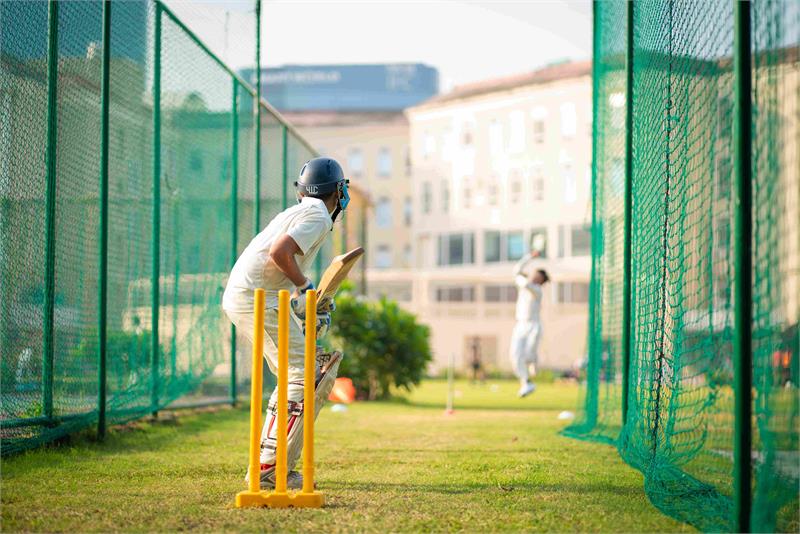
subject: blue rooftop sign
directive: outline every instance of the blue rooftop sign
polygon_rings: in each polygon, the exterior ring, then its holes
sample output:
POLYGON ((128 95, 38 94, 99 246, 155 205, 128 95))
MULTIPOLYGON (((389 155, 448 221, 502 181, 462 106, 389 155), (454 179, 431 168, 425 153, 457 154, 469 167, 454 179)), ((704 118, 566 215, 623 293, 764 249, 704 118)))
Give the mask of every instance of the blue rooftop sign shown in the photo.
MULTIPOLYGON (((345 65, 289 65, 281 67, 262 69, 262 93, 271 104, 281 111, 398 111, 426 100, 438 93, 438 71, 434 68, 418 63, 414 64, 345 65)), ((243 77, 254 83, 253 69, 242 70, 243 77)))

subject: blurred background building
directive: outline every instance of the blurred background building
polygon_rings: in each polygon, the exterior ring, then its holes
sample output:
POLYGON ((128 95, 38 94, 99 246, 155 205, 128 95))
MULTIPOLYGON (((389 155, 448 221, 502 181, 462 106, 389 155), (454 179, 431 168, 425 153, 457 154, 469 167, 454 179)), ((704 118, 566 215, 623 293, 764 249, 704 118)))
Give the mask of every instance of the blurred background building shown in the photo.
MULTIPOLYGON (((422 64, 377 64, 373 65, 298 65, 262 69, 262 86, 267 99, 324 155, 337 159, 343 166, 347 175, 367 193, 372 206, 362 235, 355 240, 367 249, 366 266, 367 293, 374 298, 384 295, 402 302, 410 302, 412 292, 408 269, 412 266, 411 222, 412 204, 408 122, 403 109, 429 99, 438 94, 438 73, 435 69, 422 64)), ((242 72, 247 79, 254 78, 251 70, 242 72)))
MULTIPOLYGON (((516 290, 513 284, 513 266, 528 250, 535 235, 543 237, 546 251, 532 266, 546 269, 553 279, 545 292, 543 311, 544 335, 540 352, 541 367, 566 371, 584 354, 590 267, 591 181, 591 62, 564 62, 519 75, 460 86, 445 94, 438 94, 438 71, 423 64, 339 65, 295 65, 261 70, 264 95, 321 153, 341 161, 349 177, 367 192, 371 206, 363 233, 348 239, 367 248, 365 277, 368 296, 394 298, 431 327, 434 362, 431 372, 439 372, 454 353, 457 368, 467 368, 477 350, 485 369, 509 373, 508 344, 514 321, 516 290)), ((241 72, 248 81, 256 81, 252 69, 241 72)))
POLYGON ((476 346, 487 369, 509 371, 508 344, 514 321, 516 290, 513 284, 513 265, 528 252, 533 236, 542 235, 545 243, 544 255, 531 266, 548 270, 552 280, 545 292, 542 315, 544 335, 540 351, 540 366, 567 370, 585 351, 590 254, 591 196, 591 62, 573 62, 554 65, 529 73, 458 87, 408 110, 411 144, 413 213, 412 217, 413 293, 410 306, 431 329, 436 370, 444 367, 453 352, 459 367, 467 368, 476 346))

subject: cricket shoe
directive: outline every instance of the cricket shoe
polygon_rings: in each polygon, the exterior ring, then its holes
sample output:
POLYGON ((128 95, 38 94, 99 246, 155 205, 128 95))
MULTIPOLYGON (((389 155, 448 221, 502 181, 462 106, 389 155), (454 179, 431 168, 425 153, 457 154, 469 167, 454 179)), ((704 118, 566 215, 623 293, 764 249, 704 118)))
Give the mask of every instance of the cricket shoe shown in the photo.
POLYGON ((537 386, 533 383, 529 383, 528 385, 522 386, 518 392, 518 397, 523 398, 529 395, 535 391, 537 386))
MULTIPOLYGON (((261 489, 275 489, 275 471, 274 466, 267 464, 261 464, 260 479, 260 485, 261 489)), ((303 483, 303 475, 297 471, 291 470, 287 476, 287 489, 297 490, 302 489, 303 483)), ((249 472, 245 477, 245 483, 249 485, 249 472)))

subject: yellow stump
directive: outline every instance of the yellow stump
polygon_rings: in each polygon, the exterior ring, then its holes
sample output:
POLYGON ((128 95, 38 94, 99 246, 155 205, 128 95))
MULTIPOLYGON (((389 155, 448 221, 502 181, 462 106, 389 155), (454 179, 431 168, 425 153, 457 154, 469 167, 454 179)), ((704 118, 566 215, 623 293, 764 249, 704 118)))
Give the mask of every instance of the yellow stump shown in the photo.
POLYGON ((251 393, 251 404, 249 489, 236 495, 236 507, 265 506, 280 508, 287 507, 323 507, 325 497, 314 489, 313 445, 315 404, 316 338, 316 311, 317 295, 315 290, 309 290, 306 294, 306 329, 304 364, 304 408, 303 487, 301 493, 287 492, 288 367, 289 321, 289 292, 285 290, 279 291, 278 344, 278 386, 276 464, 276 486, 274 492, 260 491, 260 430, 262 380, 264 292, 258 288, 255 295, 253 359, 253 373, 251 393))

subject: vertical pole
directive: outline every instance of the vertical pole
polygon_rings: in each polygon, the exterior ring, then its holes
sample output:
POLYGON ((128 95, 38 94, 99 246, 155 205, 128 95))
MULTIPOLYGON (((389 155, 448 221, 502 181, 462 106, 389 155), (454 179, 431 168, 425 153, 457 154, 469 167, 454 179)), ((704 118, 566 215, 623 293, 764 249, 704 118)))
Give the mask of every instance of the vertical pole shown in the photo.
MULTIPOLYGON (((231 210, 232 216, 231 235, 231 266, 236 263, 238 251, 238 167, 239 163, 238 136, 238 96, 239 86, 237 81, 234 77, 233 82, 232 111, 232 127, 231 184, 231 210)), ((231 354, 230 389, 231 405, 235 407, 237 398, 236 340, 236 329, 232 322, 230 333, 231 337, 230 348, 231 354)))
POLYGON ((109 163, 109 122, 110 100, 110 50, 111 4, 110 0, 104 0, 102 7, 102 70, 101 93, 101 128, 100 181, 99 190, 100 202, 99 253, 98 344, 98 438, 103 439, 106 433, 107 362, 107 293, 108 253, 108 203, 109 163))
POLYGON ((288 146, 289 141, 288 130, 288 126, 283 125, 282 134, 282 209, 284 210, 288 208, 288 177, 289 173, 288 164, 288 146))
POLYGON ((254 493, 260 491, 260 452, 261 430, 261 413, 263 389, 262 381, 263 377, 264 312, 265 308, 265 293, 263 289, 257 288, 254 293, 254 326, 252 350, 250 423, 249 464, 248 490, 254 493))
POLYGON ((278 394, 277 398, 276 451, 275 482, 275 494, 285 494, 287 489, 287 437, 288 415, 288 359, 289 325, 289 290, 279 290, 278 344, 278 378, 277 382, 278 394))
MULTIPOLYGON (((360 211, 360 220, 361 246, 367 251, 369 250, 368 245, 368 235, 367 222, 368 212, 367 214, 368 207, 365 201, 360 211)), ((368 294, 367 279, 367 261, 365 259, 361 261, 361 294, 365 296, 368 294)))
POLYGON ((735 267, 734 313, 735 425, 734 461, 735 521, 734 529, 740 532, 750 532, 750 522, 752 491, 751 483, 752 411, 752 348, 751 343, 752 307, 752 125, 751 101, 752 77, 750 2, 734 1, 735 35, 734 59, 735 95, 734 155, 736 195, 734 233, 735 267))
POLYGON ((595 426, 597 418, 597 400, 599 387, 597 369, 602 360, 602 341, 598 350, 597 343, 596 320, 597 298, 599 291, 597 276, 597 266, 602 236, 603 227, 598 217, 598 195, 599 189, 597 168, 598 164, 597 146, 600 91, 598 86, 600 82, 601 60, 598 53, 599 49, 598 42, 600 36, 599 27, 598 0, 594 0, 592 6, 593 30, 592 79, 593 83, 592 104, 592 176, 591 189, 592 199, 592 239, 591 244, 592 256, 590 280, 589 307, 587 346, 588 355, 586 385, 586 398, 584 407, 586 415, 586 426, 587 430, 595 426))
POLYGON ((623 258, 624 264, 622 326, 622 425, 626 423, 628 408, 630 359, 631 355, 631 321, 632 299, 631 283, 632 259, 632 193, 633 175, 632 148, 633 138, 632 134, 633 122, 633 64, 634 42, 634 0, 630 0, 627 4, 626 31, 626 80, 625 157, 625 186, 624 209, 624 247, 623 258))
POLYGON ((57 101, 58 91, 58 4, 56 0, 50 0, 48 8, 48 47, 47 70, 48 84, 47 107, 47 137, 46 160, 45 205, 45 280, 43 324, 43 382, 42 386, 43 402, 43 414, 48 420, 53 418, 54 321, 55 263, 56 174, 58 105, 57 101))
POLYGON ((253 109, 255 124, 255 168, 254 213, 254 231, 257 235, 260 230, 260 207, 261 185, 261 107, 260 103, 261 97, 261 65, 260 61, 261 41, 261 0, 255 0, 256 30, 256 51, 255 64, 256 78, 255 82, 256 88, 256 95, 254 101, 255 108, 253 109))
POLYGON ((317 294, 315 290, 308 290, 306 295, 305 345, 304 378, 304 413, 303 430, 304 434, 303 455, 303 493, 314 493, 314 435, 315 401, 316 357, 316 330, 317 318, 316 314, 317 302, 317 294))
POLYGON ((162 14, 160 2, 155 2, 154 54, 153 95, 153 193, 152 262, 151 291, 152 306, 151 311, 151 377, 152 381, 151 396, 151 411, 157 416, 159 382, 158 378, 159 362, 159 307, 160 289, 159 285, 160 275, 160 218, 161 144, 161 57, 162 35, 162 14))

